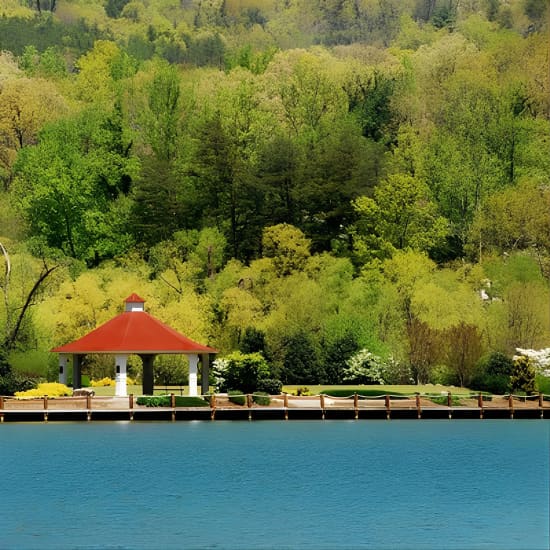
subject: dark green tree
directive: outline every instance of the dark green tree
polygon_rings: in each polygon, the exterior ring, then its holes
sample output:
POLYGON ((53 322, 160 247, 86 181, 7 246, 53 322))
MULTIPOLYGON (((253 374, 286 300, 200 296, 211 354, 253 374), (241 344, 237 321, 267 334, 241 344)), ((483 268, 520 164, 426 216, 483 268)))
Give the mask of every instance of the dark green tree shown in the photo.
POLYGON ((298 331, 283 337, 282 344, 283 353, 281 378, 285 384, 319 384, 324 382, 326 377, 321 364, 318 346, 310 334, 304 331, 298 331))
POLYGON ((105 11, 108 16, 112 18, 118 18, 121 14, 124 7, 128 4, 130 0, 107 0, 105 7, 105 11))

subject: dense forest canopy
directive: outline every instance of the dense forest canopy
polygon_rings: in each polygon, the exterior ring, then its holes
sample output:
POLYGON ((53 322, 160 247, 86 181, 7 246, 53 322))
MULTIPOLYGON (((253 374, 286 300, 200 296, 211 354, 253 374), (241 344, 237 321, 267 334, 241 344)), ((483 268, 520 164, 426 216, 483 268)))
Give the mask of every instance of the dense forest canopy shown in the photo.
MULTIPOLYGON (((0 244, 0 339, 4 344, 0 360, 21 371, 46 375, 53 364, 46 350, 83 334, 118 311, 125 297, 135 291, 146 298, 148 310, 192 337, 223 350, 262 351, 277 378, 294 383, 342 382, 348 360, 364 348, 384 359, 394 381, 473 383, 485 358, 496 352, 512 354, 516 348, 547 347, 550 334, 550 137, 549 2, 542 0, 4 0, 0 9, 0 244)), ((89 369, 103 369, 100 358, 90 359, 89 369)))

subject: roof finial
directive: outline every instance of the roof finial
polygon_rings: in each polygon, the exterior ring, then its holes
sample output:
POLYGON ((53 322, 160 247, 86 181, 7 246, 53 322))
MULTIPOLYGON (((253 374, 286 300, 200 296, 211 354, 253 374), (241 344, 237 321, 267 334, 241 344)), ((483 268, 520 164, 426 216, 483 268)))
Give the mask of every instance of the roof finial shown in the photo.
POLYGON ((133 292, 125 301, 125 311, 129 312, 130 311, 144 311, 144 304, 145 300, 133 292))

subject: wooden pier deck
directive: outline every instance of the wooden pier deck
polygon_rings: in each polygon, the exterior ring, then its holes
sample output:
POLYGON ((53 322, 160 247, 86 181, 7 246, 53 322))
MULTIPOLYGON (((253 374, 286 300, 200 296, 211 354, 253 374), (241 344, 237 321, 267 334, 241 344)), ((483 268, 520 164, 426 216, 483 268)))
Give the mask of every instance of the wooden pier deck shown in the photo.
POLYGON ((128 421, 229 420, 323 420, 430 419, 550 419, 550 396, 492 396, 490 401, 482 396, 461 400, 461 405, 454 405, 449 395, 447 405, 442 405, 425 396, 382 396, 375 398, 366 398, 356 395, 345 398, 335 398, 324 395, 300 397, 285 395, 272 396, 269 406, 256 405, 249 395, 245 405, 236 405, 225 395, 208 396, 209 405, 202 407, 149 407, 136 404, 134 397, 78 397, 19 399, 0 396, 0 422, 98 421, 109 421, 124 420, 128 421))

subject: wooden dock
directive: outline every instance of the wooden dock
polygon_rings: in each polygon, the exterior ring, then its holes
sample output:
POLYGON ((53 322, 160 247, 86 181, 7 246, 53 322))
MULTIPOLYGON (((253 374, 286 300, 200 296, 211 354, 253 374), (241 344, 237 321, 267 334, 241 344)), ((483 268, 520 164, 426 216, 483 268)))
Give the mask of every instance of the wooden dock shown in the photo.
POLYGON ((324 395, 301 397, 285 395, 271 396, 270 406, 256 405, 248 395, 244 405, 236 405, 225 395, 207 396, 210 404, 204 407, 176 407, 173 395, 171 401, 174 406, 166 407, 149 407, 137 405, 133 396, 123 397, 75 397, 27 399, 23 400, 0 396, 0 422, 99 421, 149 421, 230 420, 373 420, 410 419, 550 419, 550 396, 492 396, 490 400, 481 395, 462 400, 461 405, 453 405, 452 396, 448 396, 447 405, 442 405, 425 396, 392 396, 388 395, 371 398, 355 394, 346 398, 335 398, 324 395))

